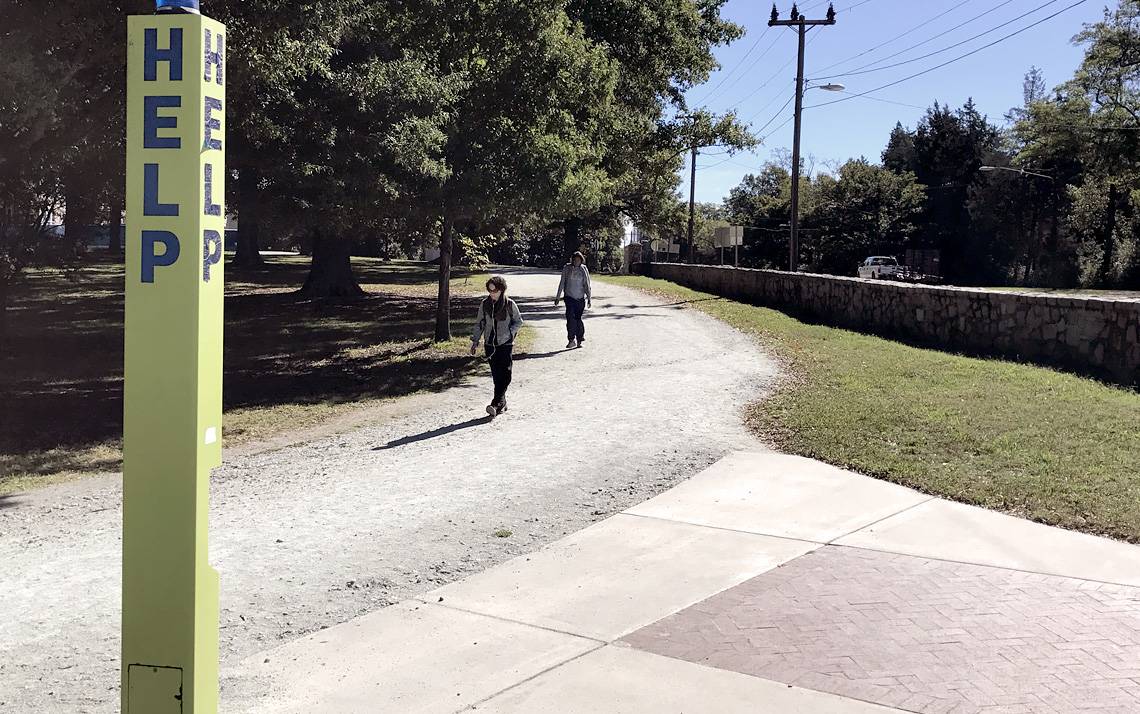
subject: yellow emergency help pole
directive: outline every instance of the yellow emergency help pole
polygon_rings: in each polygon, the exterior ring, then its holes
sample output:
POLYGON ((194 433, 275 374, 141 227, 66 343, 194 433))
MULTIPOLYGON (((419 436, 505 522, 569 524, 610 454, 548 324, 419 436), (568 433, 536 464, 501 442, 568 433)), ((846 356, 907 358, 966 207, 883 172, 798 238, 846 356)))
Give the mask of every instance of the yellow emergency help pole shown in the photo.
POLYGON ((197 0, 158 0, 158 14, 128 19, 127 173, 122 658, 122 714, 215 714, 218 700, 218 575, 208 562, 207 535, 210 470, 221 463, 221 404, 225 161, 224 81, 225 27, 197 13, 197 0))

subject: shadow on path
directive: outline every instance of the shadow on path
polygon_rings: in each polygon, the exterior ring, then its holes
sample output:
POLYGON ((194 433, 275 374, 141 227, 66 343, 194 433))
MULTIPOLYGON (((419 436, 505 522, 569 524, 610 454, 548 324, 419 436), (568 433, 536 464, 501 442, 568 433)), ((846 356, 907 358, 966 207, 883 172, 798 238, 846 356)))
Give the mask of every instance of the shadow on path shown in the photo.
POLYGON ((450 425, 415 435, 405 437, 391 441, 383 446, 372 447, 374 451, 379 450, 386 450, 452 433, 464 429, 490 423, 493 419, 489 416, 469 420, 465 422, 450 425))
MULTIPOLYGON (((727 298, 719 297, 710 297, 706 298, 698 298, 671 303, 644 305, 632 305, 622 306, 632 309, 677 307, 689 304, 712 301, 723 301, 727 298)), ((612 306, 607 304, 606 307, 612 306)))
POLYGON ((565 348, 543 353, 520 353, 513 356, 515 361, 546 358, 560 355, 564 353, 572 351, 572 348, 565 348))

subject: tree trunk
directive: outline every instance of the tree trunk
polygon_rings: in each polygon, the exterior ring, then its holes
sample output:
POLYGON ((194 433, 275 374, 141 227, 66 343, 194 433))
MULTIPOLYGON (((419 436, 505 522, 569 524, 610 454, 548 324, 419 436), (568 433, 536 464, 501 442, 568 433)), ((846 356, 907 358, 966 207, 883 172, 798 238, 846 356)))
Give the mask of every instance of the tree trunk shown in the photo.
POLYGON ((1102 264, 1100 270, 1099 282, 1102 287, 1108 287, 1110 282, 1109 278, 1111 271, 1114 254, 1114 234, 1116 225, 1117 209, 1117 187, 1114 182, 1109 188, 1104 240, 1102 264))
POLYGON ((1048 236, 1047 249, 1051 254, 1055 254, 1059 245, 1059 237, 1058 202, 1054 198, 1050 212, 1050 228, 1048 236))
POLYGON ((259 268, 265 263, 261 258, 261 219, 258 208, 258 171, 249 165, 237 171, 237 250, 234 254, 234 265, 249 268, 259 268))
POLYGON ((583 225, 583 220, 576 217, 567 220, 564 224, 564 258, 568 263, 573 253, 581 250, 581 237, 583 225))
POLYGON ((248 267, 261 267, 264 263, 259 251, 260 220, 258 206, 258 190, 259 176, 254 168, 247 166, 240 169, 238 177, 238 232, 237 249, 232 263, 237 266, 248 267))
POLYGON ((466 257, 463 253, 463 247, 460 241, 455 240, 456 229, 453 222, 451 230, 452 236, 450 242, 451 246, 451 260, 450 265, 453 269, 456 266, 464 267, 462 260, 466 257))
POLYGON ((451 217, 445 214, 442 223, 440 246, 440 257, 438 291, 435 331, 435 342, 451 341, 450 327, 450 284, 451 262, 453 243, 453 225, 451 217))
POLYGON ((10 284, 13 279, 11 275, 5 275, 3 270, 0 270, 0 360, 6 357, 6 353, 11 350, 8 346, 7 329, 7 312, 10 284))
POLYGON ((236 250, 232 264, 241 267, 260 267, 264 265, 264 260, 260 254, 259 237, 259 227, 256 221, 247 225, 246 221, 239 219, 236 250))
POLYGON ((1039 212, 1037 204, 1034 202, 1030 215, 1029 238, 1026 259, 1026 264, 1024 281, 1023 285, 1030 286, 1039 251, 1041 237, 1039 223, 1039 212))
POLYGON ((112 256, 121 258, 124 253, 124 249, 122 237, 122 205, 119 199, 113 199, 109 214, 109 238, 108 251, 112 256))
POLYGON ((90 202, 86 200, 82 192, 71 188, 67 188, 65 194, 64 230, 67 242, 85 247, 88 226, 92 217, 89 212, 90 202))
POLYGON ((326 237, 318 233, 313 236, 312 262, 309 274, 300 292, 303 297, 314 298, 339 297, 358 297, 364 294, 353 274, 350 259, 351 245, 348 240, 326 237))

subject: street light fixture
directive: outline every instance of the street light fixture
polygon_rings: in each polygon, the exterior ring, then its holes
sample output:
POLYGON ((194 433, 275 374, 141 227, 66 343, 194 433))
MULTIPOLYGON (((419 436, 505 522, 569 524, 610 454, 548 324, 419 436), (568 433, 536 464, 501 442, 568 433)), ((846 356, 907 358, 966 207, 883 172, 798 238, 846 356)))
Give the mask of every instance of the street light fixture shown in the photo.
POLYGON ((187 13, 200 14, 199 0, 156 0, 156 12, 187 13))
MULTIPOLYGON (((800 154, 802 103, 803 94, 808 90, 814 88, 826 91, 837 92, 845 90, 845 85, 836 83, 830 83, 819 85, 810 85, 811 80, 802 80, 797 82, 797 89, 794 120, 791 196, 790 242, 789 249, 789 269, 793 272, 798 271, 799 249, 799 221, 798 216, 799 200, 800 154)), ((801 55, 800 70, 802 77, 802 57, 801 55)))
POLYGON ((1056 180, 1052 176, 1027 170, 1023 168, 987 165, 979 166, 979 171, 987 173, 997 171, 1006 171, 1023 175, 1030 175, 1052 180, 1056 180))

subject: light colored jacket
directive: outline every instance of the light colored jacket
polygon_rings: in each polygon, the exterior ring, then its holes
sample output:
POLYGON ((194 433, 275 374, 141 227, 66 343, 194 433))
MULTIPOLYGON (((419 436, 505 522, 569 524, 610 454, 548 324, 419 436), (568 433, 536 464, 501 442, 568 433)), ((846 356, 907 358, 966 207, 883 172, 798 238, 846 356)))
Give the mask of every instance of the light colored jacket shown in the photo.
POLYGON ((472 344, 478 344, 482 336, 485 344, 497 346, 512 343, 523 323, 520 310, 514 301, 507 297, 507 319, 501 320, 494 319, 493 314, 497 310, 487 311, 486 304, 491 298, 485 298, 480 303, 472 339, 472 344))
POLYGON ((579 300, 584 299, 591 299, 591 285, 589 272, 585 265, 575 266, 571 262, 564 266, 555 298, 557 300, 561 298, 564 292, 567 297, 571 297, 579 300))

